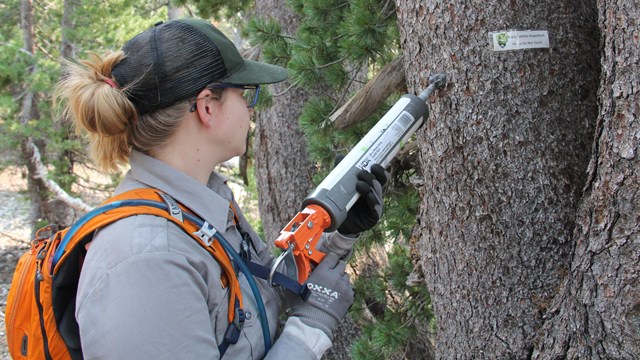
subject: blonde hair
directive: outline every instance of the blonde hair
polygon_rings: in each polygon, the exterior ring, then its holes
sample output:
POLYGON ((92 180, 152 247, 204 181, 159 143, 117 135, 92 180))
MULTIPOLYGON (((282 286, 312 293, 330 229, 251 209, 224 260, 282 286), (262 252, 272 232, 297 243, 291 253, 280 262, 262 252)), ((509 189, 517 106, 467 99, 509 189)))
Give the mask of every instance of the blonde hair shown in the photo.
POLYGON ((125 57, 123 51, 109 52, 102 56, 90 52, 87 60, 83 60, 78 63, 65 61, 65 74, 54 90, 54 104, 64 102, 63 118, 70 120, 75 126, 76 133, 88 135, 90 156, 100 170, 108 172, 118 172, 119 166, 128 163, 131 147, 150 155, 169 140, 180 123, 189 106, 189 101, 183 101, 171 106, 148 113, 140 117, 134 105, 127 97, 127 88, 136 84, 130 84, 122 88, 114 88, 108 82, 114 82, 111 69, 125 57))

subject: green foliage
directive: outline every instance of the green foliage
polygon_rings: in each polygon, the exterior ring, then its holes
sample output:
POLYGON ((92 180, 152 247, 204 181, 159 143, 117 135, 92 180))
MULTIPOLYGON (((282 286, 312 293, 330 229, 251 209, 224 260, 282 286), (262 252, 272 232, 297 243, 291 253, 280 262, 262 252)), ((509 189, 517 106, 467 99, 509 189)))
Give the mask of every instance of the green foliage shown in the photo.
POLYGON ((196 10, 198 16, 204 18, 213 18, 219 20, 232 18, 242 11, 247 9, 254 2, 251 0, 177 0, 174 4, 182 6, 182 5, 187 6, 191 5, 195 6, 196 10))
MULTIPOLYGON (((83 160, 84 146, 75 138, 69 135, 68 129, 56 121, 57 117, 51 106, 51 90, 61 75, 60 59, 61 55, 63 0, 33 3, 33 21, 35 50, 33 55, 25 51, 20 26, 20 1, 10 0, 0 5, 0 91, 0 151, 6 154, 14 150, 26 136, 43 145, 43 161, 50 166, 50 176, 68 191, 78 178, 71 172, 73 159, 83 160), (21 100, 27 91, 32 92, 37 100, 37 108, 27 126, 21 125, 19 119, 21 100)), ((76 25, 66 30, 64 34, 77 50, 78 57, 85 57, 87 51, 102 53, 107 50, 118 49, 132 36, 166 18, 166 3, 128 0, 90 0, 77 3, 70 13, 70 20, 76 25)))
MULTIPOLYGON (((362 79, 362 70, 368 71, 366 78, 373 76, 376 70, 397 57, 399 53, 399 39, 393 2, 381 0, 288 0, 287 5, 301 17, 296 34, 285 34, 280 25, 272 20, 259 17, 250 20, 244 30, 251 43, 261 47, 264 60, 287 67, 293 85, 313 93, 324 94, 307 100, 299 120, 299 127, 305 135, 308 152, 317 166, 313 181, 317 184, 334 168, 334 160, 339 153, 345 155, 362 138, 396 101, 397 97, 393 96, 369 118, 344 130, 336 130, 329 117, 348 97, 349 85, 362 79)), ((385 210, 382 221, 372 230, 362 234, 356 246, 354 257, 357 263, 367 263, 372 249, 388 249, 388 266, 374 271, 367 270, 357 276, 355 283, 356 300, 351 309, 352 315, 365 324, 364 334, 354 346, 352 356, 356 359, 384 359, 403 353, 408 343, 417 340, 417 326, 433 331, 433 317, 429 295, 423 286, 407 286, 406 280, 413 268, 408 253, 406 242, 415 223, 420 196, 408 179, 416 172, 412 169, 397 169, 392 175, 392 180, 386 189, 385 210), (366 312, 374 316, 375 321, 367 322, 362 315, 366 312)))
POLYGON ((305 135, 308 150, 315 160, 317 164, 317 172, 314 178, 316 183, 326 176, 332 167, 336 155, 333 143, 327 140, 334 132, 331 124, 327 119, 334 105, 330 98, 326 97, 317 97, 312 99, 305 105, 305 109, 299 119, 299 126, 305 135))
POLYGON ((347 56, 355 58, 365 58, 376 64, 385 64, 397 56, 397 52, 389 49, 397 49, 399 36, 395 22, 395 14, 394 3, 389 1, 383 2, 376 0, 352 0, 350 4, 350 11, 345 15, 345 20, 341 22, 338 32, 340 34, 339 49, 347 56))
POLYGON ((265 86, 261 87, 257 103, 256 102, 256 107, 257 109, 264 108, 271 106, 273 102, 273 95, 270 90, 268 86, 265 86))
POLYGON ((343 90, 350 80, 354 69, 359 69, 362 64, 379 65, 386 63, 397 56, 398 48, 398 35, 395 20, 395 9, 392 2, 376 0, 310 0, 306 1, 292 0, 286 3, 302 17, 296 34, 283 34, 279 25, 274 21, 258 17, 251 20, 244 30, 253 44, 259 44, 263 50, 264 60, 286 66, 290 71, 291 79, 295 84, 306 89, 325 85, 336 90, 343 90))
POLYGON ((253 42, 261 44, 263 48, 262 53, 263 60, 269 63, 282 66, 286 66, 291 57, 291 51, 290 47, 291 39, 283 35, 281 25, 273 19, 258 18, 254 17, 249 20, 242 30, 243 36, 250 36, 253 42))
POLYGON ((352 355, 354 359, 387 359, 402 353, 411 341, 423 341, 417 335, 422 332, 435 333, 434 315, 432 310, 430 297, 428 292, 424 286, 411 286, 406 284, 406 280, 413 268, 405 246, 396 242, 388 253, 389 264, 379 277, 359 277, 355 285, 357 299, 351 311, 356 316, 362 313, 367 307, 376 317, 376 322, 369 323, 364 326, 363 335, 354 345, 352 349, 352 355), (384 313, 375 313, 377 304, 385 304, 384 313))
POLYGON ((246 219, 259 236, 264 239, 264 231, 262 223, 258 213, 257 205, 258 201, 258 193, 255 179, 254 168, 250 166, 247 169, 247 176, 249 183, 246 188, 246 196, 242 200, 241 204, 246 219))
POLYGON ((3 51, 0 51, 0 89, 8 89, 11 85, 22 81, 26 73, 25 69, 33 63, 33 58, 26 53, 27 52, 21 51, 22 45, 22 40, 18 31, 8 35, 0 34, 0 47, 3 51))
POLYGON ((412 171, 407 171, 400 174, 398 178, 394 179, 392 186, 386 188, 387 193, 385 199, 385 212, 382 220, 389 234, 393 238, 401 238, 406 239, 410 238, 414 221, 418 215, 417 210, 419 205, 420 197, 418 192, 413 186, 409 185, 408 177, 412 175, 412 171), (411 226, 409 228, 407 219, 410 219, 411 226))

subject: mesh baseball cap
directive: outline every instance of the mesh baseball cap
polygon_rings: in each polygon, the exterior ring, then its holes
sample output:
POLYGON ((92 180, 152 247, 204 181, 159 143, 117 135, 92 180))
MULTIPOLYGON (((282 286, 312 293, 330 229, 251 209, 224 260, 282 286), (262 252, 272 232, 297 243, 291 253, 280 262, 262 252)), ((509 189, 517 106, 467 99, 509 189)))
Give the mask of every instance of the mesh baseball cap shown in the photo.
POLYGON ((200 19, 182 19, 159 23, 128 41, 122 49, 126 56, 112 69, 112 74, 119 87, 123 89, 129 99, 136 107, 140 115, 170 106, 176 103, 196 96, 207 85, 214 83, 225 83, 245 85, 270 84, 282 81, 287 77, 287 71, 281 67, 264 63, 243 59, 236 47, 227 37, 210 23, 200 19))

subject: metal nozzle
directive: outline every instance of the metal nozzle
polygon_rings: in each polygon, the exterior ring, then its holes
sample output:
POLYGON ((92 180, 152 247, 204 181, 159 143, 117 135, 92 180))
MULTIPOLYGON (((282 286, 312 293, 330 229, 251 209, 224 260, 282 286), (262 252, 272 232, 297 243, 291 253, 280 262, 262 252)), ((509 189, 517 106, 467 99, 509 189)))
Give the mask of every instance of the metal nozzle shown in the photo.
POLYGON ((441 73, 439 74, 433 75, 429 77, 429 86, 422 92, 417 96, 424 101, 426 101, 434 90, 440 88, 444 87, 446 83, 446 73, 441 73))

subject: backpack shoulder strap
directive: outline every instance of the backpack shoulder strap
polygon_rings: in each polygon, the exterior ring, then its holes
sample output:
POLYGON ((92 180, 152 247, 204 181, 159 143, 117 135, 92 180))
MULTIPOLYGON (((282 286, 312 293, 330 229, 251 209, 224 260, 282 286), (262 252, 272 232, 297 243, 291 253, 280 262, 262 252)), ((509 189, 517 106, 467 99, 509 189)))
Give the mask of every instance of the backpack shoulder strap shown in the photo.
POLYGON ((60 264, 64 263, 65 258, 70 252, 64 249, 70 249, 96 230, 126 217, 144 214, 162 217, 172 222, 180 227, 215 258, 223 270, 223 276, 222 283, 224 287, 229 286, 230 293, 229 302, 228 320, 230 324, 234 323, 236 313, 243 310, 242 296, 238 279, 228 255, 218 241, 206 243, 197 234, 203 230, 191 222, 183 219, 178 213, 190 211, 167 195, 157 189, 149 188, 139 188, 117 195, 103 202, 100 206, 81 217, 74 225, 61 231, 55 244, 57 248, 52 263, 52 273, 57 273, 60 264))

